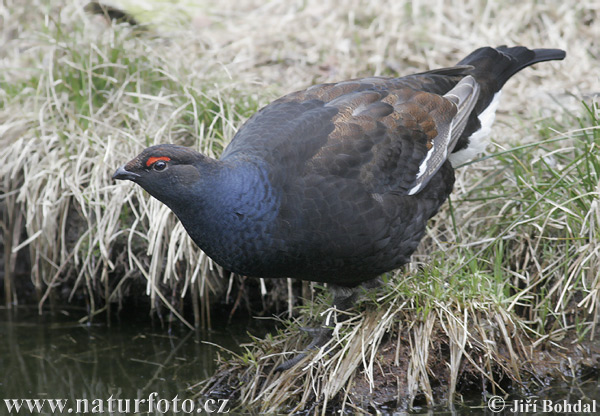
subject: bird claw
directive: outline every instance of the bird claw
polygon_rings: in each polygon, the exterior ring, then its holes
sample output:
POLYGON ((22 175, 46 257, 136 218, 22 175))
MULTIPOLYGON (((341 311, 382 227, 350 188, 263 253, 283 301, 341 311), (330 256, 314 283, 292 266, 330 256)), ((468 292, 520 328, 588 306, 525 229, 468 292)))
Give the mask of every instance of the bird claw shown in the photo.
POLYGON ((276 367, 274 371, 276 373, 285 371, 291 368, 307 356, 307 352, 301 352, 291 359, 285 361, 281 364, 276 367))
POLYGON ((332 333, 332 329, 324 327, 317 328, 305 327, 299 328, 308 334, 313 338, 310 344, 306 348, 306 349, 289 360, 286 361, 276 367, 274 372, 281 372, 290 369, 307 356, 309 351, 322 347, 331 339, 332 333))
POLYGON ((300 327, 300 330, 305 333, 311 336, 313 339, 319 336, 319 335, 325 328, 304 327, 303 327, 300 327))

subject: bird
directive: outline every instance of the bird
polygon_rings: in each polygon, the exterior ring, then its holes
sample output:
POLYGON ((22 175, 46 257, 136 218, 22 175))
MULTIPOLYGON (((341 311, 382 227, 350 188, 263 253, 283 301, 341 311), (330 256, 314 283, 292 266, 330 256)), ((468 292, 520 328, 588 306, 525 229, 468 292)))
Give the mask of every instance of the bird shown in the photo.
MULTIPOLYGON (((160 144, 149 147, 114 172, 113 179, 133 181, 173 211, 197 246, 226 270, 250 277, 289 278, 325 283, 333 294, 333 307, 345 312, 354 305, 360 287, 377 281, 378 276, 407 264, 424 234, 428 220, 435 215, 453 190, 455 179, 454 168, 482 151, 494 120, 502 88, 509 78, 524 68, 539 62, 564 59, 566 52, 559 49, 531 49, 521 46, 479 47, 454 66, 398 77, 374 76, 316 85, 283 96, 259 110, 243 124, 217 160, 189 148, 172 144, 160 144)), ((277 367, 279 371, 290 369, 311 350, 323 346, 331 336, 331 328, 326 325, 313 332, 313 340, 304 351, 277 367)))

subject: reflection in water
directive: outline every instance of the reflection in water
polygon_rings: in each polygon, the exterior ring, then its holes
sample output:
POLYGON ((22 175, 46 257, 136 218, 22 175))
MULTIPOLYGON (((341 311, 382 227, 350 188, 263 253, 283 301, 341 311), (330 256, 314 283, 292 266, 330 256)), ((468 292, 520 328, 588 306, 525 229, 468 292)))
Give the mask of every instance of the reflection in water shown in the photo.
MULTIPOLYGON (((0 399, 13 398, 68 399, 74 401, 78 399, 107 399, 111 396, 116 399, 147 399, 152 392, 158 393, 158 397, 170 400, 177 396, 182 400, 194 396, 187 388, 214 374, 217 348, 201 341, 207 341, 237 352, 241 343, 248 341, 247 330, 255 334, 265 333, 265 329, 257 327, 248 329, 248 325, 258 325, 256 320, 230 325, 221 325, 221 329, 203 332, 193 332, 175 325, 171 333, 157 325, 153 326, 147 322, 116 322, 109 329, 105 324, 81 325, 75 323, 77 316, 61 319, 37 316, 36 312, 19 310, 12 318, 5 310, 0 310, 0 399)), ((0 402, 0 415, 5 411, 4 404, 0 402)))

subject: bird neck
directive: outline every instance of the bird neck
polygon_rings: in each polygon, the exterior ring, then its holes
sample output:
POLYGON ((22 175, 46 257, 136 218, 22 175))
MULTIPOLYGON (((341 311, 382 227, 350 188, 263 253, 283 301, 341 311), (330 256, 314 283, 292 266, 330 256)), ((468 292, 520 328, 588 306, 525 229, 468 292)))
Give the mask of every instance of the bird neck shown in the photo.
POLYGON ((216 161, 211 159, 207 166, 201 168, 201 180, 192 192, 187 196, 187 202, 171 208, 178 217, 196 244, 214 260, 230 270, 237 271, 234 263, 244 261, 233 248, 250 242, 265 234, 276 218, 278 211, 278 197, 271 187, 266 169, 258 163, 246 160, 216 161), (234 252, 235 258, 230 258, 234 252))

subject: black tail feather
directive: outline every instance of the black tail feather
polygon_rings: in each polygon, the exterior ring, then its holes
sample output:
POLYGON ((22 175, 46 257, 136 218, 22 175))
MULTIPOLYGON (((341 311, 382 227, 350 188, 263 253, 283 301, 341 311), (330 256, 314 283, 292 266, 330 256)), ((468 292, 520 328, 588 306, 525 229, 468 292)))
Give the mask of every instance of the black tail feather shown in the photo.
POLYGON ((457 142, 454 152, 462 150, 470 146, 470 136, 482 127, 479 117, 488 107, 496 94, 511 77, 524 68, 539 62, 554 60, 562 60, 567 54, 561 49, 531 49, 521 46, 512 47, 500 46, 496 48, 488 47, 479 48, 460 61, 458 65, 469 65, 465 73, 473 76, 480 87, 479 98, 469 119, 461 137, 457 142))
POLYGON ((539 62, 554 60, 562 60, 566 55, 564 51, 559 49, 534 49, 532 50, 522 46, 510 47, 500 46, 496 48, 484 47, 476 50, 459 62, 459 65, 470 65, 474 67, 472 74, 480 83, 493 82, 495 87, 493 93, 499 91, 509 78, 524 68, 539 62))
POLYGON ((475 108, 475 113, 478 114, 485 109, 490 102, 492 98, 514 74, 527 67, 539 62, 554 60, 562 60, 566 55, 565 51, 558 49, 534 49, 532 50, 522 46, 510 47, 500 46, 496 48, 488 47, 483 47, 476 50, 459 62, 458 65, 469 65, 474 68, 467 72, 474 77, 480 85, 481 88, 480 99, 475 108))

